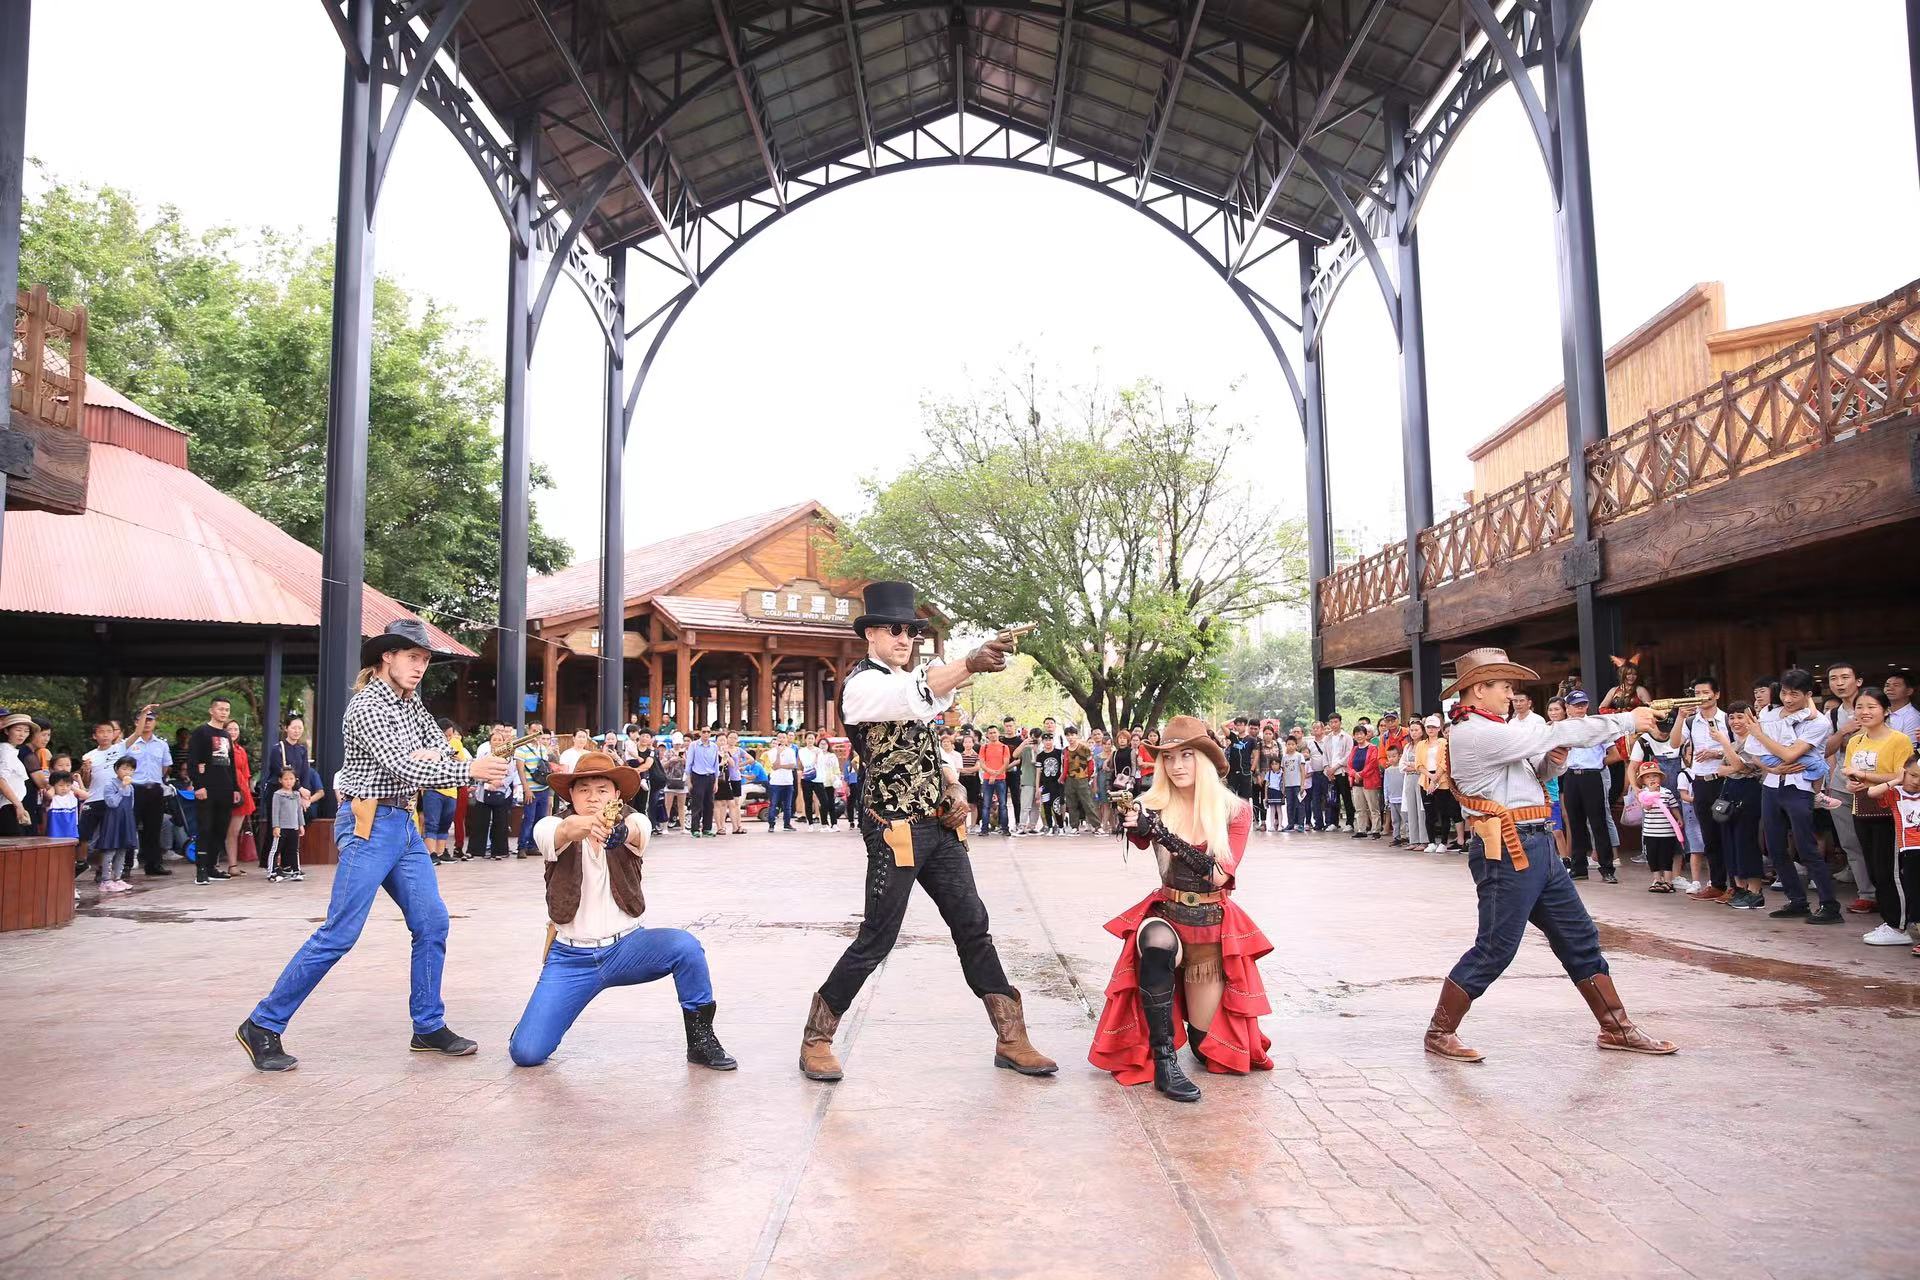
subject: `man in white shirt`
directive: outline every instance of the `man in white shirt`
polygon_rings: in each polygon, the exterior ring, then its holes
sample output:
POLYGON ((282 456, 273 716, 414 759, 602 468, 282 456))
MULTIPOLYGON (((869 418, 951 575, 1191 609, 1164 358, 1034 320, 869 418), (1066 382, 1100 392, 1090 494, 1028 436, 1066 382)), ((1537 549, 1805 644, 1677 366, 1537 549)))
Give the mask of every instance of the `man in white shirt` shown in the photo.
MULTIPOLYGON (((1605 783, 1607 740, 1572 747, 1560 784, 1564 818, 1571 837, 1571 877, 1578 882, 1589 878, 1588 856, 1597 854, 1603 883, 1617 884, 1614 851, 1607 822, 1608 806, 1605 783)), ((1585 720, 1589 717, 1590 697, 1584 690, 1574 689, 1565 697, 1570 720, 1585 720)))
POLYGON ((769 773, 768 798, 765 814, 770 833, 775 829, 776 819, 784 819, 784 830, 793 832, 794 792, 801 766, 799 751, 786 733, 776 735, 774 744, 769 750, 766 765, 769 773))
POLYGON ((1325 773, 1330 791, 1328 802, 1329 828, 1352 830, 1354 818, 1350 764, 1353 746, 1353 737, 1344 731, 1341 715, 1336 713, 1327 720, 1327 732, 1322 742, 1326 755, 1325 773))
POLYGON ((1913 688, 1907 677, 1900 673, 1888 674, 1883 683, 1883 690, 1891 705, 1885 721, 1892 727, 1920 745, 1920 710, 1912 705, 1913 688))
POLYGON ((1775 870, 1789 902, 1769 914, 1773 918, 1805 918, 1809 924, 1838 924, 1842 919, 1834 881, 1814 838, 1812 823, 1813 782, 1806 775, 1807 761, 1823 753, 1829 723, 1810 705, 1815 684, 1810 673, 1797 667, 1784 671, 1780 679, 1780 705, 1763 713, 1742 748, 1750 753, 1778 758, 1781 764, 1767 767, 1762 784, 1762 821, 1775 870), (1811 911, 1787 841, 1790 823, 1794 850, 1805 861, 1821 902, 1818 911, 1811 911))
POLYGON ((1846 789, 1846 779, 1839 767, 1838 757, 1853 733, 1853 705, 1862 685, 1855 666, 1846 662, 1836 662, 1827 667, 1826 680, 1829 691, 1840 701, 1840 708, 1824 714, 1830 730, 1825 747, 1829 770, 1825 785, 1829 801, 1828 813, 1837 839, 1848 860, 1848 874, 1855 885, 1856 899, 1845 908, 1851 914, 1872 914, 1878 910, 1874 883, 1854 821, 1852 810, 1853 797, 1846 789))
POLYGON ((857 817, 868 857, 863 917, 859 932, 812 999, 801 1043, 800 1069, 810 1080, 835 1081, 843 1075, 831 1043, 842 1014, 895 944, 915 882, 927 891, 949 927, 966 982, 983 1002, 997 1037, 993 1063, 1026 1075, 1051 1075, 1058 1065, 1033 1048, 1026 1033, 1021 993, 1009 983, 989 931, 988 914, 976 888, 964 838, 970 816, 965 791, 954 772, 943 767, 932 721, 947 709, 972 674, 1004 670, 1013 642, 991 640, 964 659, 915 670, 911 667, 918 635, 925 630, 911 584, 881 581, 865 588, 865 610, 854 622, 854 632, 866 641, 869 655, 851 670, 841 690, 841 716, 862 772, 862 811, 857 817))
POLYGON ((532 837, 547 864, 546 895, 550 924, 548 946, 541 973, 509 1044, 513 1063, 525 1068, 546 1062, 585 1007, 604 989, 673 977, 682 1010, 689 1062, 722 1071, 737 1067, 712 1030, 717 1007, 702 943, 683 929, 643 927, 642 860, 651 829, 647 816, 629 806, 640 785, 639 773, 603 751, 582 753, 572 768, 553 771, 549 782, 556 794, 569 797, 571 816, 541 818, 532 837))
POLYGON ((1695 900, 1726 902, 1730 897, 1722 825, 1712 818, 1713 804, 1719 799, 1728 763, 1714 733, 1729 734, 1726 713, 1719 707, 1720 685, 1713 676, 1698 676, 1691 684, 1692 695, 1707 700, 1686 717, 1676 717, 1668 738, 1669 744, 1680 751, 1683 767, 1677 790, 1688 816, 1690 837, 1697 831, 1699 839, 1693 859, 1693 879, 1697 884, 1703 880, 1703 860, 1706 881, 1688 895, 1695 900))

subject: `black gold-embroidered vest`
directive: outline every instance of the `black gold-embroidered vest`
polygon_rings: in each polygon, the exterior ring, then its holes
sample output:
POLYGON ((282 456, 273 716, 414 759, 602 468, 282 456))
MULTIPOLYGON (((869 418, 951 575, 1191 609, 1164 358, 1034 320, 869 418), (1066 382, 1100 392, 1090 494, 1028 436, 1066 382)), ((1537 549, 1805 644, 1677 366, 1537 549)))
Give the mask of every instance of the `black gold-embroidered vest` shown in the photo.
MULTIPOLYGON (((862 767, 862 808, 887 819, 930 816, 938 813, 944 789, 938 740, 930 724, 917 720, 846 723, 843 685, 841 711, 850 744, 862 767)), ((857 664, 848 674, 848 685, 864 670, 892 674, 889 668, 869 657, 857 664)), ((864 811, 858 816, 863 829, 873 825, 872 815, 864 811)))

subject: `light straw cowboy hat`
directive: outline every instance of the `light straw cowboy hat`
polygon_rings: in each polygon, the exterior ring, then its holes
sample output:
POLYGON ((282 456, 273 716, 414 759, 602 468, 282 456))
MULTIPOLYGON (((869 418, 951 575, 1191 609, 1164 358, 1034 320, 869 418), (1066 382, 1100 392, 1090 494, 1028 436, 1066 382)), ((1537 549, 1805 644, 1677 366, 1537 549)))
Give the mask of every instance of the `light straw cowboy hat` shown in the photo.
POLYGON ((1440 694, 1445 699, 1475 684, 1499 680, 1524 681, 1539 681, 1539 674, 1531 669, 1511 661, 1504 649, 1488 647, 1468 651, 1455 660, 1455 679, 1440 694))

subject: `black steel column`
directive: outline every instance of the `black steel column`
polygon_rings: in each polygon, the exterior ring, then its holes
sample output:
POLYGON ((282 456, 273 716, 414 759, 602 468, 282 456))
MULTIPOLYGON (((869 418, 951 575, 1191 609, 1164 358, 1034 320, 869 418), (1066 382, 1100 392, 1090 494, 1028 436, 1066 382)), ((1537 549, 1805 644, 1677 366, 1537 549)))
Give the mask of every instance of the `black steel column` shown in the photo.
POLYGON ((1387 104, 1385 116, 1398 262, 1398 325, 1400 336, 1400 379, 1403 456, 1403 489, 1407 535, 1408 601, 1403 614, 1403 628, 1409 645, 1412 677, 1413 713, 1423 715, 1439 708, 1440 664, 1438 647, 1426 638, 1426 610, 1423 596, 1421 534, 1434 523, 1430 444, 1430 423, 1425 364, 1423 308, 1418 239, 1413 221, 1414 193, 1405 168, 1409 115, 1405 102, 1394 99, 1387 104))
POLYGON ((373 261, 370 139, 378 137, 380 100, 374 41, 377 0, 350 0, 348 20, 357 56, 348 56, 344 80, 334 274, 323 541, 323 578, 314 748, 322 778, 330 783, 343 761, 342 721, 359 665, 365 556, 365 505, 372 329, 373 261))
MULTIPOLYGON (((30 33, 31 0, 0 0, 0 299, 11 324, 17 295, 30 33)), ((0 436, 11 429, 12 342, 0 343, 0 388, 9 389, 0 393, 0 436)), ((10 466, 26 464, 15 460, 14 439, 0 439, 0 510, 4 509, 10 466)), ((4 531, 4 515, 0 513, 0 536, 4 531)))
POLYGON ((1604 352, 1601 333, 1593 205, 1586 125, 1582 56, 1577 38, 1569 42, 1561 33, 1578 32, 1574 0, 1550 0, 1550 52, 1548 109, 1554 136, 1558 178, 1556 223, 1573 543, 1567 555, 1567 582, 1574 589, 1583 686, 1596 693, 1612 683, 1605 671, 1608 635, 1617 629, 1617 621, 1605 615, 1614 608, 1596 593, 1602 570, 1600 548, 1593 538, 1584 451, 1609 433, 1604 352))
POLYGON ((1906 0, 1906 21, 1909 53, 1910 89, 1914 119, 1916 150, 1916 164, 1920 166, 1920 0, 1906 0))
POLYGON ((536 116, 530 111, 515 123, 515 160, 520 179, 512 206, 513 234, 509 247, 508 293, 503 422, 503 467, 500 548, 501 573, 497 640, 496 721, 522 728, 525 722, 526 662, 526 586, 528 563, 530 469, 527 433, 527 385, 529 372, 530 274, 537 124, 536 116))
MULTIPOLYGON (((277 631, 269 635, 266 648, 263 681, 263 714, 265 723, 261 727, 262 761, 266 752, 277 739, 282 726, 283 639, 277 631)), ((271 784, 277 788, 277 778, 271 784)))
POLYGON ((1323 665, 1319 598, 1321 585, 1332 571, 1332 543, 1322 361, 1316 316, 1310 295, 1314 272, 1313 249, 1303 241, 1298 246, 1302 304, 1304 430, 1306 442, 1307 484, 1307 529, 1309 545, 1311 660, 1313 666, 1315 718, 1324 719, 1334 711, 1334 672, 1323 665))
POLYGON ((625 334, 626 250, 616 250, 608 256, 608 283, 616 302, 605 358, 602 560, 600 614, 599 726, 602 732, 616 730, 624 723, 624 566, 623 459, 626 423, 625 410, 625 334))

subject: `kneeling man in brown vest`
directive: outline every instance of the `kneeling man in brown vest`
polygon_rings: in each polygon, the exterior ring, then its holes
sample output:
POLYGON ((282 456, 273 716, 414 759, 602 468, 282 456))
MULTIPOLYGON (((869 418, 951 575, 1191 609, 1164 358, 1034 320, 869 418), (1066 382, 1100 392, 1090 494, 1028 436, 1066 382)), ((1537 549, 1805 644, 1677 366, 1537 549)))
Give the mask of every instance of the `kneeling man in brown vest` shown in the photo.
POLYGON ((642 857, 651 831, 647 816, 628 804, 641 785, 639 774, 604 752, 584 753, 571 772, 554 771, 549 780, 554 795, 569 802, 568 813, 544 818, 534 827, 534 840, 545 860, 546 894, 552 936, 541 975, 510 1041, 510 1056, 519 1067, 545 1063, 580 1013, 604 988, 647 983, 672 974, 684 1017, 688 1062, 723 1071, 737 1067, 712 1030, 716 1011, 704 949, 696 937, 681 929, 643 927, 642 857))

